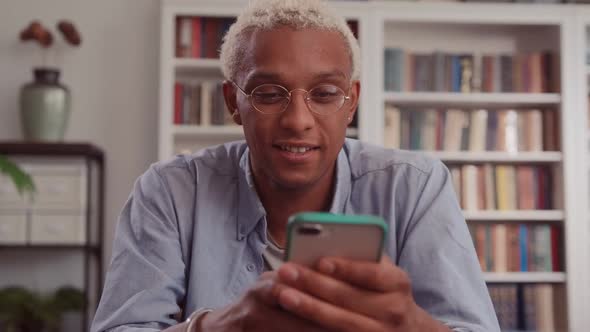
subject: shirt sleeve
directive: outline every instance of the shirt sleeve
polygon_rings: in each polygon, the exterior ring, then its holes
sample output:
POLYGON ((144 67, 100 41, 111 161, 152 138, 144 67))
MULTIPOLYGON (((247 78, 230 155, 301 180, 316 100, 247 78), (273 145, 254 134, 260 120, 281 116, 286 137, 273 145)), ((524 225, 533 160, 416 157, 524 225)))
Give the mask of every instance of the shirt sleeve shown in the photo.
POLYGON ((463 214, 457 201, 449 171, 441 162, 436 162, 430 174, 422 173, 425 179, 409 221, 398 257, 398 265, 408 273, 411 279, 415 301, 422 308, 454 331, 469 332, 489 332, 500 331, 495 313, 463 214))
POLYGON ((119 218, 114 241, 112 261, 106 277, 103 293, 91 328, 91 332, 146 332, 159 331, 178 323, 176 319, 181 311, 180 305, 185 295, 185 266, 182 253, 175 207, 165 180, 158 172, 156 167, 152 166, 147 172, 138 179, 130 196, 119 218))

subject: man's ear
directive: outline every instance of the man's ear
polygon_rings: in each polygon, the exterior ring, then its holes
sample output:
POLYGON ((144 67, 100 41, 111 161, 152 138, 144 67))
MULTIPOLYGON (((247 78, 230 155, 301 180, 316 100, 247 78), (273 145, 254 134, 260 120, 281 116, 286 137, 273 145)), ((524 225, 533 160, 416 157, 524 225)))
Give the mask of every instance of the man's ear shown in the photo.
POLYGON ((234 122, 239 125, 242 125, 241 117, 240 116, 237 105, 237 101, 236 88, 232 82, 225 80, 223 83, 223 91, 225 103, 227 107, 227 110, 231 115, 234 122))
POLYGON ((352 82, 349 94, 350 98, 350 102, 347 109, 348 111, 348 123, 350 124, 354 118, 355 113, 358 108, 359 99, 360 93, 360 80, 356 80, 352 82))

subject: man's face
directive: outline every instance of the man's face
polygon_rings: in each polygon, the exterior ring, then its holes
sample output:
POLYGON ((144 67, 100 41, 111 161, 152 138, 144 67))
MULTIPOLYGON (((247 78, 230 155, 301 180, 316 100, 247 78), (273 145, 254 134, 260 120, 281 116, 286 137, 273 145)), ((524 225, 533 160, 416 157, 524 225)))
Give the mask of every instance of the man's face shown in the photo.
POLYGON ((288 90, 297 89, 309 90, 321 84, 332 84, 343 90, 350 97, 338 112, 322 115, 311 112, 304 100, 304 92, 300 90, 293 91, 291 101, 286 110, 279 114, 263 114, 255 110, 246 96, 234 89, 232 98, 240 113, 234 119, 243 125, 246 139, 250 149, 251 165, 258 185, 269 185, 279 189, 303 190, 317 184, 331 175, 337 156, 343 145, 346 129, 357 106, 360 83, 350 81, 351 63, 343 38, 339 33, 312 29, 295 30, 286 27, 269 31, 256 31, 251 34, 247 51, 242 63, 246 69, 238 77, 236 83, 248 93, 261 84, 275 84, 283 86, 288 90))

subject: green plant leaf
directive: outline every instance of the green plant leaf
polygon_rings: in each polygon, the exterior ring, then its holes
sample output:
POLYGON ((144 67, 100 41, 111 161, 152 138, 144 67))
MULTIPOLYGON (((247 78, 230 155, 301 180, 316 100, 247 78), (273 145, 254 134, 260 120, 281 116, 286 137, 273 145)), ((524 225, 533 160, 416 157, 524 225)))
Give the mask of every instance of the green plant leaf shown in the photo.
POLYGON ((0 155, 0 173, 6 174, 7 176, 11 178, 16 188, 21 195, 26 192, 35 193, 35 187, 31 176, 25 172, 14 163, 4 156, 0 155))
POLYGON ((72 287, 64 286, 57 290, 54 295, 53 306, 57 308, 62 312, 69 311, 83 311, 86 302, 84 292, 76 288, 72 287))

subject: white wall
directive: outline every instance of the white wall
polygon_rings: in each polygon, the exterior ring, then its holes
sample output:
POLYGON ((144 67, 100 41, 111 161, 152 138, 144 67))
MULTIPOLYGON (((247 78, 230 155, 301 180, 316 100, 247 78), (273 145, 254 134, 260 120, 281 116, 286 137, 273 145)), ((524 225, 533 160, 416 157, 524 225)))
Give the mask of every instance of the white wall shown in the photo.
POLYGON ((105 251, 106 263, 110 262, 112 240, 116 219, 132 187, 134 181, 157 157, 158 60, 159 48, 159 0, 50 0, 0 0, 0 140, 22 139, 18 114, 18 95, 20 86, 31 80, 33 66, 41 63, 42 56, 37 45, 20 43, 18 39, 19 32, 33 19, 38 19, 53 30, 58 19, 69 19, 76 23, 82 35, 83 41, 80 49, 65 48, 61 50, 60 63, 62 70, 62 80, 72 91, 72 112, 65 140, 90 142, 104 149, 107 160, 106 225, 105 251))

